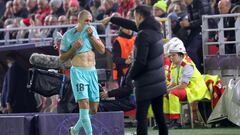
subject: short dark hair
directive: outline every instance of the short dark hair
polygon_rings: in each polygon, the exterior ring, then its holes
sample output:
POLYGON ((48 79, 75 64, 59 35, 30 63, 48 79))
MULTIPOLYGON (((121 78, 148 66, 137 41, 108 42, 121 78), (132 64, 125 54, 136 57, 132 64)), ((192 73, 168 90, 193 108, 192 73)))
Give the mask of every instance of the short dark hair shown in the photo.
POLYGON ((152 16, 152 8, 150 6, 143 4, 140 5, 135 8, 135 12, 141 15, 145 18, 149 16, 152 16))
POLYGON ((184 53, 180 52, 176 53, 181 57, 185 56, 184 55, 184 53))
POLYGON ((6 57, 6 59, 15 60, 17 58, 17 54, 14 50, 13 52, 10 52, 5 55, 6 57))

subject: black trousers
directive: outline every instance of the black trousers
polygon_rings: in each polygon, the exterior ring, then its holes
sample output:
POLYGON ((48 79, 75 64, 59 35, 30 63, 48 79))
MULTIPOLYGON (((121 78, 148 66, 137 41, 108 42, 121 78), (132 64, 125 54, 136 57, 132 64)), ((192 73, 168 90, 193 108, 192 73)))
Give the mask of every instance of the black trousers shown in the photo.
POLYGON ((128 99, 118 99, 114 100, 104 100, 100 101, 99 106, 99 112, 117 111, 125 111, 123 112, 128 111, 134 109, 136 107, 135 104, 134 104, 128 99))
POLYGON ((147 135, 148 133, 148 127, 147 123, 148 123, 147 119, 147 115, 148 109, 151 103, 155 119, 156 119, 157 124, 159 128, 159 135, 168 135, 168 130, 166 125, 164 116, 163 111, 163 96, 160 96, 149 100, 139 101, 137 103, 137 110, 136 114, 137 124, 137 135, 147 135))

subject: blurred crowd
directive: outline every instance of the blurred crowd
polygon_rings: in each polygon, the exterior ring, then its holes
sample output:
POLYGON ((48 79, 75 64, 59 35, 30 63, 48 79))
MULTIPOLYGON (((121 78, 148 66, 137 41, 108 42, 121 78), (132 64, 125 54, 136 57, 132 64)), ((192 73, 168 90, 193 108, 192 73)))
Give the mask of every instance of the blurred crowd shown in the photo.
MULTIPOLYGON (((101 20, 106 17, 110 16, 114 13, 119 13, 123 17, 131 18, 133 15, 132 9, 138 5, 144 3, 152 6, 153 8, 154 15, 158 17, 168 17, 172 19, 172 23, 174 27, 173 33, 180 37, 185 43, 187 39, 187 32, 174 26, 177 23, 187 15, 188 8, 186 7, 193 1, 199 1, 197 0, 15 0, 11 1, 1 0, 0 3, 1 10, 0 12, 1 16, 0 21, 0 28, 16 28, 23 27, 42 26, 57 25, 76 24, 79 11, 86 9, 90 11, 93 15, 94 21, 101 20)), ((208 5, 209 5, 212 11, 211 15, 212 14, 224 14, 233 12, 237 12, 239 9, 239 4, 238 0, 225 0, 219 4, 219 0, 205 0, 197 4, 204 6, 202 13, 204 13, 208 5)), ((8 39, 13 39, 26 38, 30 36, 32 38, 39 38, 52 37, 56 31, 56 29, 39 29, 30 30, 14 31, 9 35, 8 39)), ((0 35, 0 39, 4 39, 4 34, 3 31, 0 35)), ((63 33, 66 31, 66 27, 65 29, 57 30, 63 33)))
MULTIPOLYGON (((133 0, 128 1, 124 0, 106 0, 102 1, 98 0, 43 0, 14 0, 12 1, 1 1, 1 9, 5 9, 1 11, 0 28, 9 28, 26 27, 39 26, 60 25, 73 24, 77 24, 77 16, 80 11, 84 9, 90 10, 93 15, 95 20, 102 20, 105 16, 110 15, 114 12, 118 12, 123 15, 126 16, 129 10, 135 7, 135 3, 133 0)), ((10 39, 27 37, 29 35, 33 37, 51 37, 53 33, 53 30, 49 30, 33 29, 35 30, 23 31, 20 33, 15 32, 10 35, 10 39), (33 34, 28 34, 32 32, 33 34)), ((0 38, 3 39, 3 33, 0 38)), ((66 29, 62 31, 63 33, 66 29)))

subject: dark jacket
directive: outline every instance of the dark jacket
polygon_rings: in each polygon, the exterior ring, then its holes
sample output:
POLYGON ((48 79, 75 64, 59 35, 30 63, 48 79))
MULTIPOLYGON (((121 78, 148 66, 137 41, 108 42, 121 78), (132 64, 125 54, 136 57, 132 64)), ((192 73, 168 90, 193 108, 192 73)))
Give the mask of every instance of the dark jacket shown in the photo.
POLYGON ((59 8, 54 12, 51 14, 53 15, 57 17, 58 17, 65 14, 64 11, 63 6, 62 6, 59 8))
POLYGON ((21 10, 16 13, 14 13, 14 17, 27 18, 29 14, 29 13, 26 8, 22 8, 21 10))
POLYGON ((240 1, 238 0, 231 0, 231 2, 233 6, 240 5, 240 1))
MULTIPOLYGON (((108 96, 111 97, 115 97, 117 99, 123 99, 121 98, 130 99, 128 98, 132 95, 130 94, 133 94, 133 89, 134 89, 131 79, 125 80, 127 79, 125 79, 122 84, 123 85, 118 88, 110 91, 108 91, 108 96)), ((130 72, 125 73, 127 74, 130 72)))
POLYGON ((123 84, 119 88, 108 91, 108 96, 111 97, 115 97, 115 100, 101 100, 99 104, 99 110, 100 112, 115 111, 123 111, 125 112, 130 110, 135 109, 135 99, 133 95, 132 97, 133 90, 133 86, 131 81, 125 82, 127 81, 123 81, 123 84))
POLYGON ((2 89, 2 93, 1 91, 2 95, 1 100, 1 105, 3 108, 7 107, 6 102, 7 104, 7 98, 8 94, 7 91, 8 93, 7 88, 7 81, 8 83, 7 77, 8 71, 4 77, 4 79, 2 89))
POLYGON ((135 22, 121 18, 116 17, 112 17, 110 21, 115 24, 119 25, 128 29, 131 29, 138 32, 134 47, 134 61, 130 69, 129 74, 127 74, 127 78, 131 78, 134 80, 136 99, 137 101, 148 100, 165 94, 166 90, 165 77, 163 61, 163 45, 161 41, 162 35, 160 32, 160 25, 152 16, 146 18, 140 25, 138 29, 135 22))
MULTIPOLYGON (((209 0, 193 0, 192 4, 187 6, 187 10, 189 14, 189 20, 190 24, 191 34, 195 35, 201 32, 202 19, 202 15, 209 15, 213 14, 213 12, 211 8, 211 4, 210 4, 209 0)), ((210 25, 214 25, 214 20, 210 20, 212 21, 210 25)))
POLYGON ((35 112, 36 110, 36 101, 34 97, 34 94, 29 92, 30 91, 26 88, 27 82, 27 73, 25 69, 20 66, 16 61, 8 70, 7 79, 7 90, 8 94, 7 98, 7 102, 10 103, 11 107, 12 107, 13 113, 18 113, 35 112))
MULTIPOLYGON (((224 28, 234 28, 235 26, 235 19, 232 17, 225 17, 224 19, 223 17, 223 22, 224 28)), ((234 41, 235 39, 235 31, 233 30, 229 30, 231 31, 224 31, 224 37, 229 41, 234 41)), ((228 14, 231 14, 231 9, 230 9, 228 14)))
POLYGON ((31 10, 27 12, 29 12, 29 14, 33 14, 37 12, 38 8, 37 4, 34 8, 30 9, 31 10))
MULTIPOLYGON (((226 28, 234 28, 235 26, 235 21, 234 17, 227 17, 223 18, 223 27, 226 28)), ((224 39, 225 37, 227 41, 235 41, 235 31, 233 30, 226 30, 228 31, 224 31, 224 39)), ((232 54, 230 53, 236 53, 236 48, 235 44, 229 44, 225 46, 225 53, 230 54, 228 53, 232 54)), ((229 14, 231 14, 231 12, 230 12, 232 8, 229 10, 229 14)))

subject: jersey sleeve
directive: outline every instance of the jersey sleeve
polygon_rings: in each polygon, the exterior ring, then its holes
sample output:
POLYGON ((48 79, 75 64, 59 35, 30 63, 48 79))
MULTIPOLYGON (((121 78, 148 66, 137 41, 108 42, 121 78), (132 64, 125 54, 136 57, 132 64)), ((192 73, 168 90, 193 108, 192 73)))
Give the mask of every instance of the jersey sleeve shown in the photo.
POLYGON ((61 41, 60 48, 60 52, 67 52, 71 47, 68 39, 67 38, 67 34, 69 33, 65 33, 63 36, 62 40, 61 41))
POLYGON ((95 27, 91 26, 91 27, 93 31, 93 36, 98 39, 99 39, 99 36, 95 27))

